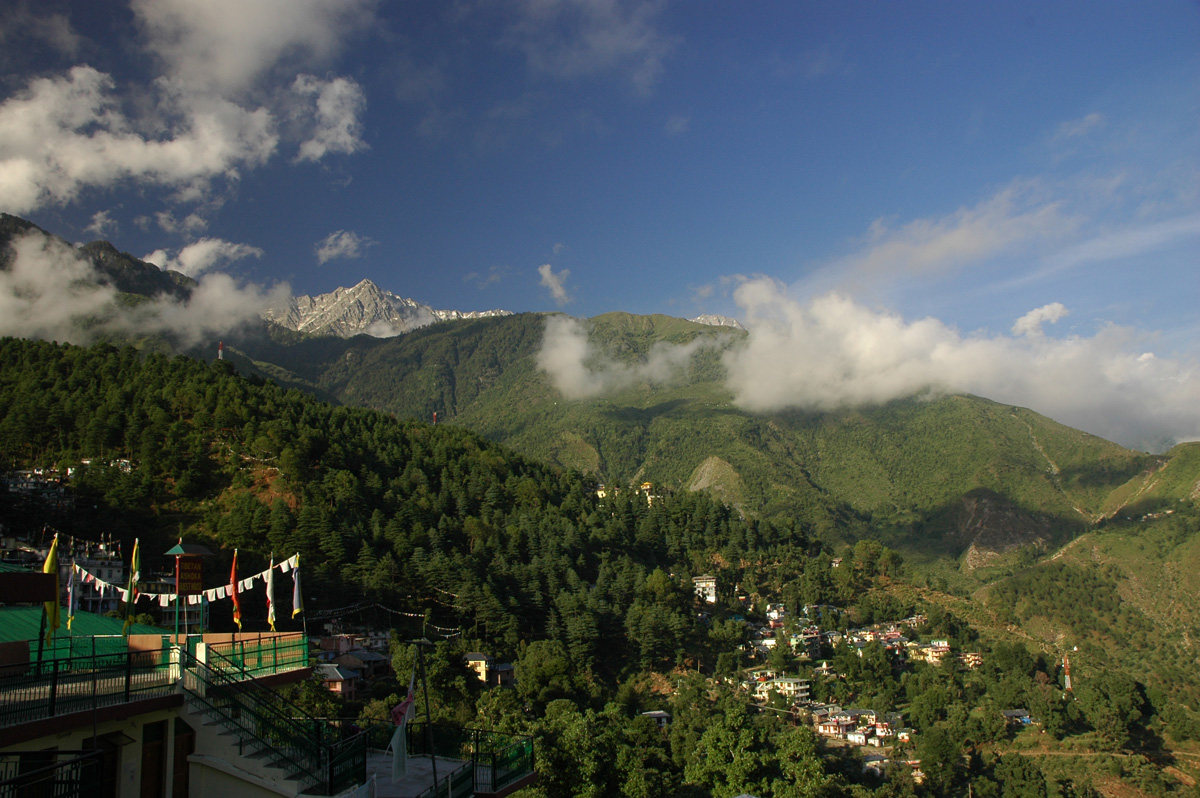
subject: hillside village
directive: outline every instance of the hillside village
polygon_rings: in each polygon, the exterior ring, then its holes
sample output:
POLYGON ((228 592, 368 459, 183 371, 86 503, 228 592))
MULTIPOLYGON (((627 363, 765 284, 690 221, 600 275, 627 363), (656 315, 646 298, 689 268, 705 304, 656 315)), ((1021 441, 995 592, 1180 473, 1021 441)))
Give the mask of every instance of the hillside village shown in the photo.
MULTIPOLYGON (((169 630, 235 651, 285 634, 304 667, 288 667, 296 701, 345 730, 383 724, 405 693, 419 651, 430 656, 429 694, 434 721, 466 728, 502 728, 537 745, 538 758, 522 760, 547 782, 533 795, 575 795, 574 785, 596 783, 617 794, 616 776, 587 764, 625 756, 619 778, 656 778, 665 797, 671 784, 700 784, 701 795, 725 795, 722 751, 740 751, 769 779, 805 761, 817 768, 806 777, 847 791, 913 788, 942 796, 950 785, 1008 777, 1015 749, 1114 756, 1121 775, 1151 769, 1164 795, 1171 784, 1164 771, 1122 751, 1184 745, 1194 737, 1186 651, 1156 647, 1152 674, 1138 681, 1089 650, 1089 630, 1129 639, 1147 620, 1117 600, 1119 573, 1059 559, 1012 559, 1011 578, 998 570, 983 600, 931 572, 920 572, 874 537, 839 539, 800 519, 757 519, 710 494, 639 478, 626 486, 519 456, 452 424, 431 425, 369 410, 330 406, 269 382, 239 377, 230 367, 101 346, 88 349, 9 341, 4 395, 16 410, 4 419, 13 470, 5 482, 7 559, 36 572, 54 536, 45 521, 59 524, 59 587, 81 575, 99 614, 123 611, 112 588, 128 579, 130 546, 138 536, 151 557, 139 579, 147 599, 136 605, 137 633, 167 642, 169 630), (270 632, 261 576, 281 567, 280 551, 306 562, 309 607, 270 632), (174 612, 170 552, 205 545, 219 563, 186 611, 174 612), (1079 631, 1081 674, 1070 693, 1062 648, 1024 635, 1029 612, 1051 613, 1058 628, 1079 631), (46 400, 77 409, 78 422, 52 439, 37 420, 46 400), (239 548, 244 629, 235 633, 226 575, 239 548), (1056 599, 1065 583, 1084 599, 1067 606, 1056 599), (110 403, 74 398, 73 389, 113 398, 110 403), (69 366, 77 387, 50 376, 69 366), (20 455, 33 440, 38 457, 20 455)), ((1165 546, 1187 544, 1195 511, 1175 499, 1136 525, 1165 546)), ((36 616, 20 628, 29 663, 75 656, 75 633, 40 647, 36 616)), ((1025 777, 1072 790, 1090 774, 1038 764, 1025 777)), ((1093 540, 1112 547, 1134 537, 1121 529, 1093 540)), ((95 641, 114 632, 79 618, 95 641)), ((742 792, 784 794, 765 787, 742 792)))
MULTIPOLYGON (((830 744, 856 747, 864 767, 882 776, 892 757, 912 768, 915 780, 921 781, 920 761, 912 756, 914 730, 904 723, 903 713, 816 700, 813 685, 846 678, 834 664, 837 652, 849 652, 861 659, 872 647, 884 651, 892 668, 899 673, 915 661, 937 666, 949 661, 969 670, 983 664, 983 655, 972 651, 953 651, 947 639, 917 640, 918 632, 928 621, 924 614, 863 626, 847 626, 851 613, 832 605, 804 605, 793 615, 784 603, 748 596, 739 589, 735 591, 736 612, 727 613, 729 620, 746 625, 747 641, 740 650, 732 652, 747 663, 738 676, 725 679, 763 711, 783 714, 792 724, 805 724, 830 744)), ((363 702, 377 683, 394 683, 396 675, 391 664, 394 636, 384 629, 325 622, 324 635, 310 638, 313 679, 340 702, 363 702)), ((98 576, 120 583, 127 571, 118 547, 103 541, 72 540, 60 562, 63 605, 74 600, 82 613, 116 614, 119 596, 81 592, 80 596, 68 596, 68 570, 74 566, 94 569, 98 576)), ((488 688, 514 688, 520 675, 517 666, 476 650, 461 656, 464 669, 488 688)), ((39 541, 3 537, 3 560, 8 567, 23 565, 40 570, 49 548, 45 533, 39 541)), ((710 623, 717 608, 716 576, 702 575, 691 579, 698 623, 710 623)), ((1004 710, 1005 722, 1020 725, 1034 722, 1023 708, 1004 710)), ((146 579, 147 589, 173 590, 169 573, 146 579)), ((670 712, 649 709, 642 713, 664 729, 671 724, 670 712)), ((161 627, 170 628, 171 613, 151 605, 151 617, 161 627)), ((9 490, 24 491, 31 480, 25 475, 9 484, 9 490)), ((653 496, 650 484, 639 488, 649 497, 653 496)), ((834 557, 830 567, 841 567, 843 560, 834 557)), ((206 615, 192 622, 199 627, 206 615)))

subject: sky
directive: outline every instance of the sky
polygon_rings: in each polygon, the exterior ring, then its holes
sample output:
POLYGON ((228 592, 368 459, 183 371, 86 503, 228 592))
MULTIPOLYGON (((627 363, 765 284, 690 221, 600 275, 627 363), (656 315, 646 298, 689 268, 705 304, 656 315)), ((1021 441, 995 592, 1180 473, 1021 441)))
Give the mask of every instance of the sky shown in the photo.
MULTIPOLYGON (((9 0, 0 11, 0 207, 76 243, 105 238, 124 251, 200 279, 204 305, 162 309, 163 324, 235 315, 283 293, 319 294, 369 278, 381 287, 442 310, 560 311, 575 319, 612 311, 736 317, 751 330, 746 347, 727 364, 736 401, 749 410, 870 404, 917 392, 965 391, 1024 406, 1126 445, 1155 450, 1200 436, 1200 12, 1196 2, 710 2, 366 0, 9 0)), ((0 278, 0 333, 36 335, 65 289, 45 274, 73 273, 60 257, 30 246, 23 271, 0 278), (40 280, 40 303, 18 281, 40 280)), ((605 367, 568 318, 548 326, 545 367, 568 394, 581 362, 553 370, 564 356, 591 357, 586 396, 606 389, 605 367)))

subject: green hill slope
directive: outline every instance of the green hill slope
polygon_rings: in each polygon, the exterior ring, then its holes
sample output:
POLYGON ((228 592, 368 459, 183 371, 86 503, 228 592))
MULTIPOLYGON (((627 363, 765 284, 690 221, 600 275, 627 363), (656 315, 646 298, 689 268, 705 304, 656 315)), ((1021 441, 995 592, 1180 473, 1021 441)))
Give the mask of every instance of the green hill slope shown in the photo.
POLYGON ((995 555, 1031 544, 1053 547, 1127 503, 1150 472, 1158 474, 1156 490, 1173 495, 1200 475, 1200 465, 1182 451, 1156 459, 1053 422, 1031 411, 968 396, 894 401, 884 406, 823 413, 785 412, 755 415, 736 408, 723 381, 722 353, 737 345, 744 333, 668 317, 611 313, 587 321, 590 344, 608 360, 626 364, 647 363, 657 345, 704 342, 674 381, 633 380, 596 399, 566 400, 536 364, 547 317, 533 314, 435 325, 390 339, 319 339, 261 342, 252 358, 273 363, 345 403, 382 409, 404 417, 450 421, 510 446, 526 455, 593 474, 601 481, 618 485, 650 481, 660 490, 708 489, 745 513, 779 519, 798 519, 820 533, 850 540, 870 534, 932 557, 966 555, 969 568, 995 564, 995 555))

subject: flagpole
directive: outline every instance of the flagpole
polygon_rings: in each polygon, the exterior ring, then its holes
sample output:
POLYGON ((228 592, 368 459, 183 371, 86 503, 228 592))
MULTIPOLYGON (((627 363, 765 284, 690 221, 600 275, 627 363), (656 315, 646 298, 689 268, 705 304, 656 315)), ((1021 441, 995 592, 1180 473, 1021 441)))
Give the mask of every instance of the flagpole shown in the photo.
POLYGON ((423 688, 425 708, 427 744, 430 752, 434 790, 434 795, 437 795, 438 779, 436 761, 436 751, 434 747, 434 739, 429 702, 427 676, 425 662, 425 647, 433 644, 427 639, 423 638, 416 642, 418 647, 420 668, 423 688))
MULTIPOLYGON (((175 586, 176 590, 175 597, 175 617, 174 642, 176 646, 180 643, 178 639, 179 633, 180 607, 180 555, 175 555, 175 586)), ((179 546, 182 547, 182 537, 179 540, 179 546)))

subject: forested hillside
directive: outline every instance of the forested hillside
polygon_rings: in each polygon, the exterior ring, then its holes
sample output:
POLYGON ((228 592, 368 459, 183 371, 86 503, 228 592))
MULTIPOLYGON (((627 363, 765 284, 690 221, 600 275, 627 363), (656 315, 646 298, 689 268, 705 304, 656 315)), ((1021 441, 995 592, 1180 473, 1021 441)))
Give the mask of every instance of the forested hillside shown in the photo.
MULTIPOLYGON (((86 539, 112 532, 127 545, 140 537, 148 569, 179 536, 220 553, 207 567, 211 584, 223 580, 235 545, 244 570, 259 570, 270 556, 298 552, 309 570, 304 618, 369 605, 403 638, 431 636, 430 697, 439 718, 535 735, 542 778, 531 796, 833 796, 984 795, 1184 795, 1195 777, 1197 635, 1195 547, 1200 538, 1194 501, 1155 499, 1156 513, 1092 528, 1047 561, 991 566, 991 585, 972 597, 944 592, 932 573, 906 566, 897 553, 869 539, 843 547, 807 523, 749 517, 699 491, 599 491, 594 477, 527 459, 458 426, 400 419, 374 410, 334 406, 254 376, 240 377, 229 361, 207 363, 102 344, 87 348, 4 338, 0 343, 0 458, 5 470, 81 466, 67 486, 74 505, 0 493, 0 517, 12 533, 34 533, 46 525, 86 539), (813 697, 900 716, 915 736, 893 749, 886 782, 864 771, 855 749, 822 743, 807 726, 791 726, 792 708, 776 695, 760 708, 739 685, 744 668, 755 663, 812 681, 813 697), (913 638, 977 653, 983 665, 970 668, 954 657, 939 666, 886 651, 880 643, 821 645, 830 675, 814 674, 813 661, 781 644, 764 656, 750 644, 769 603, 786 608, 782 641, 807 622, 847 640, 856 625, 892 623, 924 612, 913 638), (480 650, 516 664, 516 690, 486 690, 464 669, 462 654, 480 650), (697 605, 690 577, 704 573, 717 578, 717 604, 697 605), (1017 733, 1000 714, 1016 705, 1036 713, 1037 726, 1017 733), (665 733, 639 712, 665 708, 673 719, 665 733), (1068 652, 1077 686, 1073 695, 1062 691, 1068 652), (826 605, 817 618, 802 620, 805 605, 826 605)), ((385 718, 402 685, 383 680, 363 703, 335 705, 316 694, 297 696, 325 712, 346 713, 364 723, 385 718)), ((1037 419, 988 403, 951 398, 968 418, 1007 417, 1028 436, 1037 419)), ((1063 492, 1086 467, 1047 434, 1041 448, 1055 452, 1063 492)), ((413 648, 396 643, 392 662, 402 681, 412 668, 413 648)), ((245 602, 247 628, 265 628, 265 608, 245 602)), ((845 505, 855 524, 873 524, 869 508, 845 505)), ((1186 446, 1168 462, 1187 463, 1196 453, 1186 446)), ((915 406, 892 408, 902 427, 915 406)), ((1171 465, 1156 472, 1172 492, 1171 465)), ((887 429, 887 414, 861 425, 887 429)), ((212 625, 232 625, 216 608, 212 625)))
MULTIPOLYGON (((317 568, 316 601, 366 597, 408 610, 434 609, 441 620, 468 627, 482 642, 513 654, 522 638, 561 637, 578 661, 613 678, 641 660, 674 663, 694 630, 684 593, 660 586, 647 593, 646 580, 658 568, 683 578, 728 563, 722 579, 730 588, 747 571, 769 564, 777 582, 797 577, 814 545, 801 527, 743 519, 703 494, 681 494, 650 507, 644 495, 626 491, 600 505, 591 479, 526 460, 457 427, 397 420, 383 413, 327 405, 298 392, 240 378, 226 361, 209 364, 100 345, 89 349, 7 339, 0 348, 0 456, 9 469, 91 462, 71 482, 81 510, 50 519, 58 529, 85 537, 102 530, 126 539, 153 536, 143 550, 165 552, 180 529, 227 552, 239 546, 247 569, 273 552, 298 552, 317 568), (627 629, 626 618, 636 605, 645 618, 627 629), (137 464, 128 471, 113 463, 121 458, 137 464)), ((7 495, 6 516, 17 532, 35 530, 46 520, 43 507, 15 505, 7 495)), ((815 602, 833 598, 819 590, 806 598, 815 602)))
MULTIPOLYGON (((721 356, 743 333, 660 316, 642 317, 613 313, 587 322, 594 351, 617 363, 644 364, 659 345, 702 342, 675 380, 637 381, 593 399, 567 400, 536 365, 547 319, 536 315, 437 325, 390 339, 286 339, 286 343, 246 341, 247 367, 305 382, 348 404, 375 407, 409 418, 450 420, 530 456, 592 475, 601 482, 619 485, 648 481, 675 491, 703 486, 744 513, 771 519, 797 519, 825 535, 851 541, 872 535, 921 557, 957 556, 973 550, 966 564, 973 569, 1016 547, 1059 544, 1116 510, 1125 501, 1146 498, 1135 486, 1170 459, 1145 455, 1055 423, 1031 411, 965 396, 901 400, 883 406, 833 412, 753 414, 737 409, 722 381, 721 356)), ((1193 463, 1175 468, 1181 484, 1163 494, 1185 496, 1184 480, 1200 478, 1200 469, 1193 463)))

